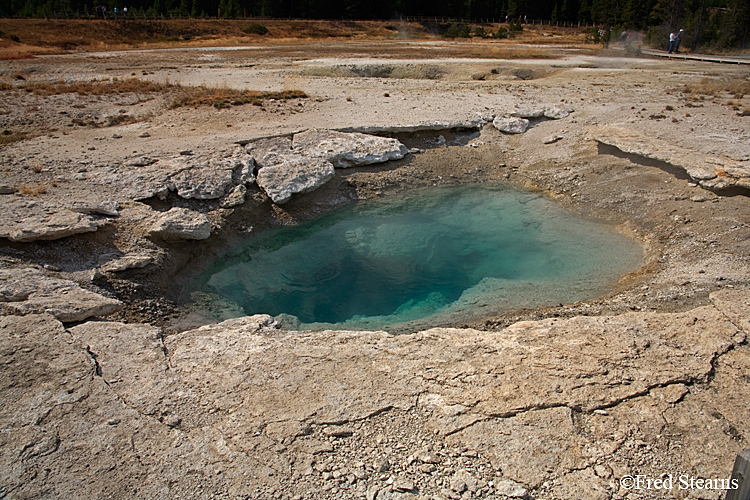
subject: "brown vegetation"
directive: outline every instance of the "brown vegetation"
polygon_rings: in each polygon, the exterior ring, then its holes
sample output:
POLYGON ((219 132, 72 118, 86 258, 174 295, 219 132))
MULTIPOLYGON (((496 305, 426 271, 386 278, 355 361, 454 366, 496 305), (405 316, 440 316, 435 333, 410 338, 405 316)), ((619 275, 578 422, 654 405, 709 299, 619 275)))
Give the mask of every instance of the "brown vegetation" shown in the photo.
POLYGON ((30 183, 26 184, 22 184, 19 188, 19 191, 22 195, 27 196, 36 196, 47 193, 47 187, 42 183, 30 183))
POLYGON ((695 95, 702 95, 720 97, 725 94, 731 95, 737 99, 741 99, 746 95, 750 94, 750 79, 737 77, 730 79, 704 79, 697 83, 693 83, 685 85, 685 92, 695 95))
POLYGON ((272 99, 281 100, 285 100, 299 98, 306 98, 307 96, 304 92, 297 90, 287 90, 280 92, 262 92, 224 88, 211 88, 202 86, 200 87, 180 87, 179 95, 173 102, 171 107, 176 108, 184 106, 192 106, 196 107, 204 105, 210 105, 219 109, 228 107, 232 105, 239 105, 248 104, 261 105, 264 101, 272 99))
MULTIPOLYGON (((55 82, 49 83, 35 83, 22 85, 16 88, 41 96, 58 95, 68 93, 76 93, 80 95, 93 95, 98 96, 127 93, 147 93, 162 92, 169 89, 171 85, 161 84, 132 78, 123 80, 114 79, 109 81, 87 81, 68 83, 55 82)), ((5 87, 0 87, 0 90, 8 90, 12 87, 6 85, 5 87)))
POLYGON ((7 130, 0 133, 0 148, 12 143, 20 141, 28 138, 28 135, 23 133, 9 131, 7 130))

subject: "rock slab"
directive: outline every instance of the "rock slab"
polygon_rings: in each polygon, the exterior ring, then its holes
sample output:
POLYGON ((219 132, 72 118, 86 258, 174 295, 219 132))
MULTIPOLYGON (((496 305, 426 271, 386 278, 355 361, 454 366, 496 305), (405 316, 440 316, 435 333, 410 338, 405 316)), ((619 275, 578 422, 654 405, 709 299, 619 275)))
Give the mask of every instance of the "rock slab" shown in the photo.
POLYGON ((172 240, 178 239, 195 240, 201 240, 209 238, 211 233, 211 225, 209 219, 204 215, 198 212, 179 207, 175 207, 158 216, 151 226, 149 230, 150 235, 172 240))
POLYGON ((124 306, 119 300, 107 297, 82 288, 73 281, 45 276, 41 270, 33 268, 16 268, 12 269, 0 269, 0 313, 22 315, 47 313, 64 322, 80 321, 93 316, 105 316, 120 310, 124 306))

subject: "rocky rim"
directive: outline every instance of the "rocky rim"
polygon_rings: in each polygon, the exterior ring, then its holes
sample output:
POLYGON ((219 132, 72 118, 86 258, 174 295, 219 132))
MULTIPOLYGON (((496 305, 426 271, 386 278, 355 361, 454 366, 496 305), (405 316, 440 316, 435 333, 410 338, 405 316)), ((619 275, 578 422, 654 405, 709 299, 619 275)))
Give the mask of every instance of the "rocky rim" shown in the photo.
MULTIPOLYGON (((674 475, 710 479, 728 478, 736 453, 748 447, 750 384, 749 203, 750 119, 735 112, 737 98, 688 99, 682 85, 706 78, 747 78, 742 69, 699 63, 567 54, 553 61, 441 60, 388 61, 393 65, 428 64, 441 68, 439 79, 340 77, 332 70, 341 64, 368 66, 374 61, 355 44, 341 42, 342 58, 308 60, 254 55, 253 50, 74 54, 8 62, 1 75, 42 82, 80 75, 89 78, 140 76, 190 85, 219 80, 228 86, 276 90, 295 87, 310 97, 223 109, 168 109, 167 95, 42 96, 6 91, 2 96, 4 130, 46 133, 2 149, 0 329, 1 380, 0 493, 6 497, 177 498, 650 498, 654 491, 626 489, 619 480, 624 475, 674 475), (397 335, 375 332, 285 332, 265 315, 208 324, 179 306, 180 290, 191 270, 249 232, 310 217, 358 199, 392 196, 415 187, 468 182, 509 183, 545 192, 570 210, 611 222, 645 244, 644 267, 622 279, 608 297, 397 335), (75 124, 119 114, 132 116, 136 123, 105 128, 75 124), (542 77, 526 81, 512 77, 512 68, 533 69, 542 77)), ((720 498, 724 491, 693 488, 682 493, 697 498, 720 498)))

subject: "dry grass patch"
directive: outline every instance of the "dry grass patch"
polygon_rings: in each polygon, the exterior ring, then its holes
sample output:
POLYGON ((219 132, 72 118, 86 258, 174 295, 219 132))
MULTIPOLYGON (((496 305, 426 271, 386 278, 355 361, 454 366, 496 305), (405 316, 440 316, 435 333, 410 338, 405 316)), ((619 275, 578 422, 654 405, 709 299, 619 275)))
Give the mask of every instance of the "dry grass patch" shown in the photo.
MULTIPOLYGON (((232 89, 228 88, 189 87, 168 83, 160 83, 142 80, 135 78, 123 79, 125 80, 89 81, 66 83, 59 82, 43 83, 31 83, 15 86, 5 83, 0 83, 0 91, 21 90, 43 97, 72 93, 84 96, 101 96, 126 93, 141 94, 170 93, 176 96, 170 105, 172 109, 184 106, 197 106, 210 105, 220 109, 234 105, 251 104, 260 105, 268 99, 284 100, 309 97, 303 92, 298 90, 287 90, 280 92, 264 92, 232 89)), ((109 119, 107 126, 117 125, 137 121, 134 117, 127 115, 109 119)))
POLYGON ((185 106, 190 106, 197 107, 207 105, 211 105, 218 109, 226 108, 235 105, 251 104, 256 105, 262 105, 264 101, 272 99, 279 100, 285 100, 309 97, 303 91, 295 90, 287 90, 279 92, 263 92, 243 90, 239 90, 227 88, 211 88, 202 86, 200 87, 180 87, 178 96, 176 97, 171 106, 172 109, 185 106))
POLYGON ((697 83, 690 83, 685 86, 685 92, 695 95, 713 96, 717 98, 727 94, 731 95, 738 100, 750 93, 750 79, 746 78, 736 77, 728 79, 704 79, 697 83))
POLYGON ((29 137, 27 134, 5 130, 0 135, 0 148, 16 142, 21 141, 29 137))
POLYGON ((115 79, 110 81, 91 81, 67 83, 58 82, 46 83, 33 83, 21 85, 18 88, 34 94, 35 95, 44 96, 57 95, 69 93, 75 93, 81 95, 90 95, 99 96, 115 94, 132 93, 154 93, 163 92, 172 88, 172 85, 140 80, 135 78, 120 80, 115 79))
POLYGON ((47 187, 42 183, 28 183, 26 184, 22 184, 18 189, 20 193, 25 196, 36 196, 47 193, 47 187))

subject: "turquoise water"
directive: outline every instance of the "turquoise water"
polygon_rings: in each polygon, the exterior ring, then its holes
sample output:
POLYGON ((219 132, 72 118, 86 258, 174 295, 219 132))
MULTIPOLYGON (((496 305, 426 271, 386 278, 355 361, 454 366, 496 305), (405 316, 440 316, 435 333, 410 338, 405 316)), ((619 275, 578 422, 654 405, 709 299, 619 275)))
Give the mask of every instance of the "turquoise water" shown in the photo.
POLYGON ((639 267, 642 257, 642 246, 604 224, 572 214, 541 194, 505 188, 474 185, 428 189, 396 199, 363 202, 297 225, 267 230, 228 252, 202 273, 192 288, 226 305, 223 315, 236 316, 263 313, 278 317, 288 327, 310 329, 341 328, 386 329, 400 325, 427 325, 469 320, 518 309, 584 300, 607 292, 620 276, 639 267))

